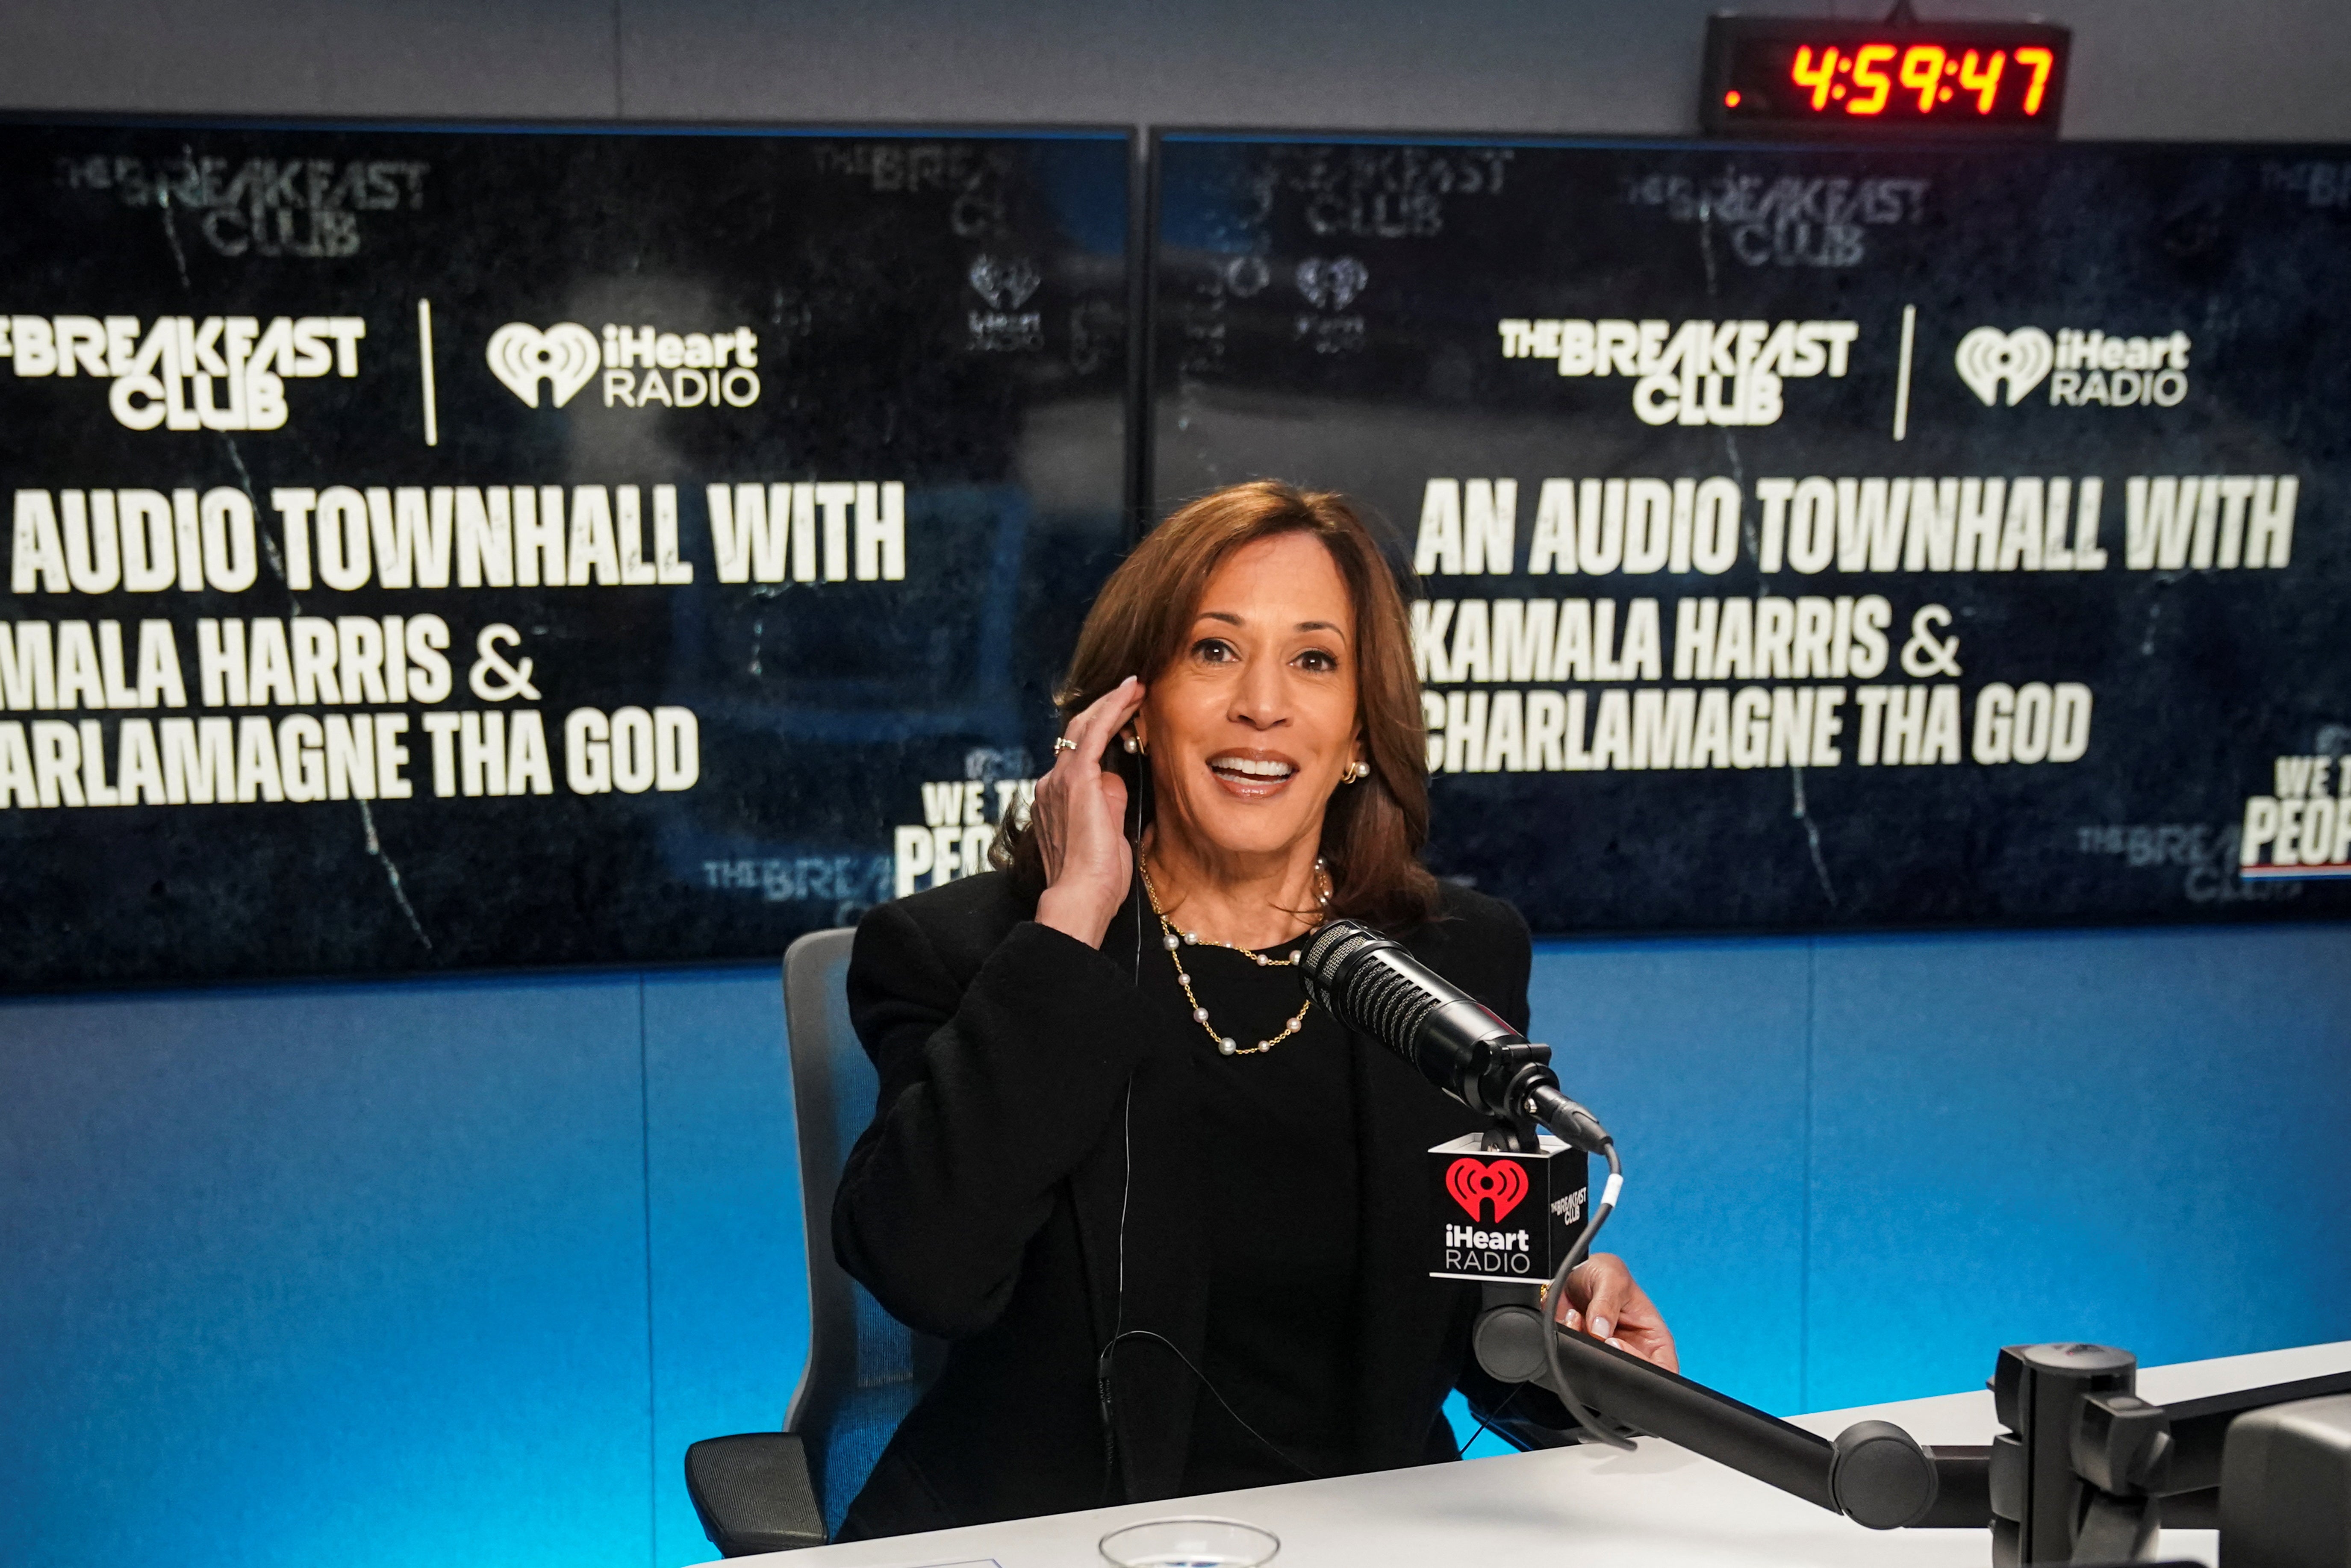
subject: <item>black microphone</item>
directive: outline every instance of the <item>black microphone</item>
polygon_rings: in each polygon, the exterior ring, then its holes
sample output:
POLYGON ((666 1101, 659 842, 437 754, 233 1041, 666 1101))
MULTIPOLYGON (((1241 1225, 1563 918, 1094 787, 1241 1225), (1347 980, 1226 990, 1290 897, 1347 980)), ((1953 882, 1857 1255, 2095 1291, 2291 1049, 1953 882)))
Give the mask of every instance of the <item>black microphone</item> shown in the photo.
POLYGON ((1326 922, 1304 950, 1301 969, 1306 992, 1348 1027, 1370 1036, 1395 1052, 1440 1089, 1474 1111, 1527 1131, 1536 1122, 1586 1154, 1607 1155, 1614 1141, 1588 1110, 1563 1094, 1549 1065, 1550 1048, 1532 1044, 1456 985, 1429 968, 1403 945, 1350 920, 1326 922))

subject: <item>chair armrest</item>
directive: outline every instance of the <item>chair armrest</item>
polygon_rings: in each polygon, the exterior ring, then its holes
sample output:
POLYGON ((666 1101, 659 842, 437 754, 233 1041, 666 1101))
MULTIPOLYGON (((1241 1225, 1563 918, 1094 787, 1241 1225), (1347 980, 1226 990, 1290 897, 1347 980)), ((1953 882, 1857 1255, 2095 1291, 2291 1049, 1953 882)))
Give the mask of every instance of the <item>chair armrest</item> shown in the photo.
POLYGON ((695 1442, 687 1448, 684 1464, 689 1492, 707 1538, 726 1558, 818 1546, 827 1543, 823 1519, 815 1496, 801 1436, 784 1432, 758 1432, 716 1437, 695 1442))

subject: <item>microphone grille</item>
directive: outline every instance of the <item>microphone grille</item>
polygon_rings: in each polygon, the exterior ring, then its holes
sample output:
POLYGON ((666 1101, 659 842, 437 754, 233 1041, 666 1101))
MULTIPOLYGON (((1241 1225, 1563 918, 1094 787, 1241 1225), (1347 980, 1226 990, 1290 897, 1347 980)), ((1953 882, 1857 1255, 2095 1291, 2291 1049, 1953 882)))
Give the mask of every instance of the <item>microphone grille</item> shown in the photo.
POLYGON ((1305 947, 1301 966, 1302 977, 1311 996, 1320 1004, 1336 1009, 1331 991, 1348 956, 1383 939, 1374 933, 1351 920, 1328 921, 1317 930, 1305 947))
POLYGON ((1409 1060, 1416 1060, 1415 1047, 1421 1025, 1442 1000, 1384 957, 1390 952, 1410 958, 1400 944, 1349 920, 1327 924, 1306 947, 1301 967, 1308 994, 1331 1010, 1343 1024, 1369 1035, 1409 1060))

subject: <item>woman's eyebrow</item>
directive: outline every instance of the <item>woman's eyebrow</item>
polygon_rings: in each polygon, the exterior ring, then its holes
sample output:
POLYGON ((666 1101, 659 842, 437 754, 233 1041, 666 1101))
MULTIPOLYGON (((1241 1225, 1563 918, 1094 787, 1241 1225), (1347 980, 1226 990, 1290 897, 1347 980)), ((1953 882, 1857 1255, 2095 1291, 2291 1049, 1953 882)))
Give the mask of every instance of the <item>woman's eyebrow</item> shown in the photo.
MULTIPOLYGON (((1335 623, 1318 620, 1297 622, 1292 630, 1299 632, 1326 632, 1338 635, 1343 640, 1346 635, 1346 630, 1335 623)), ((1201 621, 1217 621, 1238 628, 1248 623, 1242 616, 1233 612, 1211 610, 1201 612, 1195 619, 1201 621)))

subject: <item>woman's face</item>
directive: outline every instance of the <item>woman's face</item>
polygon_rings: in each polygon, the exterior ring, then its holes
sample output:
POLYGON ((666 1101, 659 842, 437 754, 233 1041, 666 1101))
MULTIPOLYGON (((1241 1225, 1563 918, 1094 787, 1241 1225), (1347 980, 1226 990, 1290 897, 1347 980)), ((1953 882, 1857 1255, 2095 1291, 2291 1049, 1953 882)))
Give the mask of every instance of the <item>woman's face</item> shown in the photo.
POLYGON ((1197 837, 1203 849, 1247 855, 1281 852, 1304 840, 1318 842, 1325 804, 1359 752, 1355 617, 1344 580, 1326 548, 1308 534, 1290 532, 1253 542, 1229 555, 1207 584, 1183 648, 1154 683, 1134 724, 1153 768, 1159 824, 1197 837))

